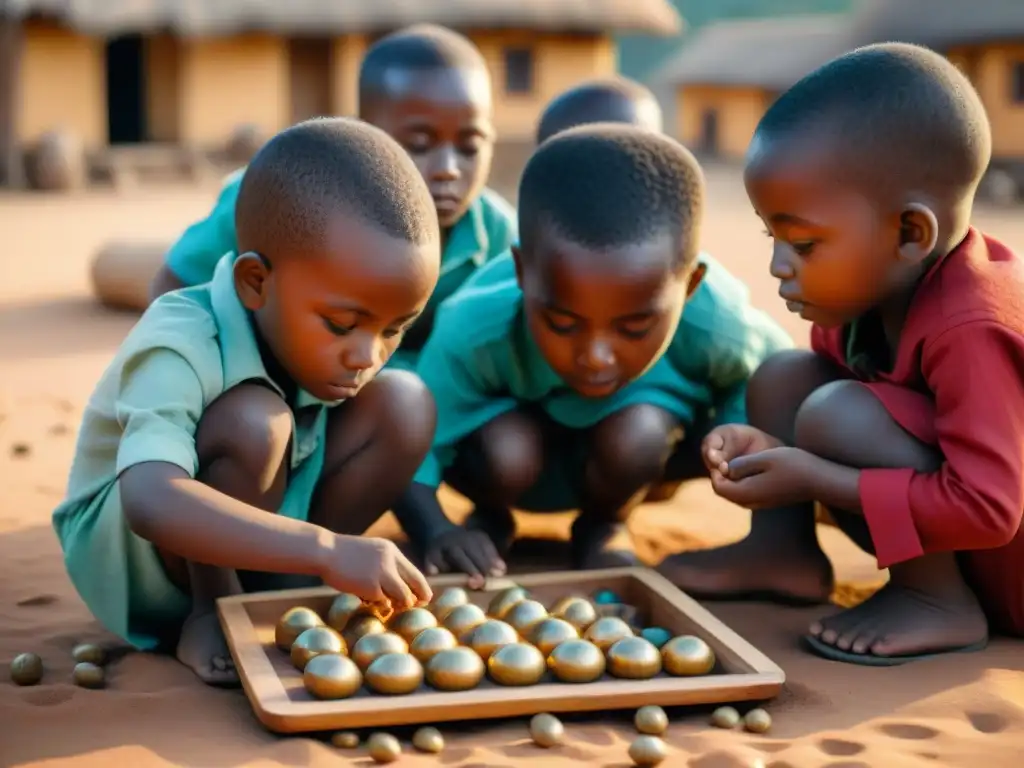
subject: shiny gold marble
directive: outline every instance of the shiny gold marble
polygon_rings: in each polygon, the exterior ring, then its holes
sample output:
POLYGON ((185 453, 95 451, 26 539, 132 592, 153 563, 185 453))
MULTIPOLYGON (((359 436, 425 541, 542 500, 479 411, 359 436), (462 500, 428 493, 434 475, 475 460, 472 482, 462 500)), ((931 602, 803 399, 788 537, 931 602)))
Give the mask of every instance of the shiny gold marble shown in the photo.
POLYGON ((362 683, 362 674, 353 661, 346 656, 335 654, 323 654, 310 659, 303 672, 303 682, 307 691, 316 698, 324 700, 334 700, 348 698, 358 690, 362 683))
POLYGON ((515 630, 505 622, 495 619, 489 619, 472 630, 465 639, 466 644, 476 652, 485 663, 495 651, 502 646, 518 642, 520 638, 515 630))
POLYGON ((103 648, 95 644, 87 643, 76 645, 72 652, 72 657, 77 663, 86 662, 99 666, 103 666, 106 661, 106 654, 103 648))
POLYGON ((770 714, 765 710, 761 708, 755 708, 747 713, 743 719, 744 728, 748 731, 753 733, 762 734, 766 733, 771 727, 772 721, 770 714))
POLYGON ((554 604, 550 610, 551 615, 564 620, 573 625, 581 633, 597 620, 598 615, 594 605, 586 597, 569 596, 561 599, 554 604))
POLYGON ((429 608, 435 615, 439 622, 443 622, 446 616, 456 607, 467 604, 469 601, 467 590, 457 587, 449 587, 436 596, 431 603, 429 608))
POLYGON ((637 731, 642 734, 659 736, 664 734, 668 727, 668 718, 666 713, 660 706, 648 705, 638 709, 634 717, 634 724, 637 731))
POLYGON ((432 754, 437 754, 443 751, 444 747, 444 739, 440 731, 432 727, 422 727, 415 732, 412 739, 412 743, 415 749, 421 752, 432 754))
POLYGON ((536 745, 545 748, 549 748, 560 744, 564 739, 564 727, 560 720, 550 714, 544 713, 533 716, 529 725, 530 736, 536 745))
POLYGON ((433 627, 423 631, 411 642, 409 650, 411 654, 424 664, 438 652, 458 646, 458 639, 447 629, 443 627, 433 627))
POLYGON ((275 644, 281 650, 287 653, 298 636, 308 629, 318 626, 322 626, 324 622, 316 612, 307 607, 298 606, 290 609, 281 616, 275 628, 275 644))
POLYGON ((665 672, 675 676, 696 676, 709 674, 714 668, 716 660, 713 651, 706 642, 695 636, 683 635, 674 638, 664 645, 661 651, 665 672))
POLYGON ((10 663, 10 675, 12 682, 20 686, 36 685, 42 680, 44 673, 44 667, 41 657, 33 653, 20 653, 10 663))
POLYGON ((321 654, 328 653, 346 655, 347 647, 343 638, 337 631, 325 625, 308 629, 298 636, 292 645, 290 653, 291 662, 299 671, 303 671, 310 660, 321 654))
POLYGON ((340 749, 344 749, 348 750, 357 748, 360 743, 360 739, 357 733, 350 731, 342 731, 336 733, 331 736, 331 741, 332 745, 340 749))
POLYGON ((490 602, 487 611, 488 616, 501 620, 504 620, 510 610, 517 604, 529 598, 529 592, 524 588, 517 586, 513 586, 498 593, 490 602))
POLYGON ((388 624, 388 629, 399 635, 408 642, 412 642, 419 633, 425 630, 438 625, 436 616, 427 609, 422 607, 415 607, 408 610, 398 613, 392 617, 388 624))
POLYGON ((474 629, 487 621, 487 616, 481 607, 468 603, 456 607, 447 614, 443 622, 443 626, 450 630, 461 642, 465 642, 466 636, 474 629))
POLYGON ((539 649, 545 657, 549 656, 554 649, 564 641, 579 638, 579 633, 573 625, 562 619, 549 617, 538 622, 530 630, 528 640, 539 649))
POLYGON ((485 673, 485 664, 477 653, 470 648, 458 647, 438 652, 426 663, 426 681, 435 689, 443 691, 461 691, 473 689, 479 684, 485 673))
POLYGON ((350 655, 360 669, 364 671, 379 657, 391 653, 407 653, 409 649, 407 642, 400 636, 392 632, 366 635, 360 639, 352 649, 350 655))
POLYGON ((405 695, 413 692, 422 684, 424 676, 423 667, 415 657, 408 653, 391 653, 379 657, 372 662, 365 673, 365 682, 374 692, 390 695, 405 695))
POLYGON ((738 711, 734 708, 730 706, 725 706, 715 709, 711 716, 710 721, 713 726, 724 729, 732 729, 738 726, 741 721, 741 717, 738 711))
POLYGON ((660 673, 662 666, 662 657, 653 644, 643 638, 633 636, 623 638, 615 642, 607 651, 608 672, 613 676, 622 679, 649 679, 660 673))
POLYGON ((400 742, 393 735, 382 733, 373 733, 367 741, 367 750, 369 755, 376 763, 381 764, 391 763, 397 761, 400 757, 402 753, 400 742))
POLYGON ((634 636, 633 632, 624 621, 616 617, 600 617, 584 632, 583 637, 598 646, 605 653, 615 642, 624 638, 634 636))
POLYGON ((95 664, 87 662, 80 662, 73 667, 72 678, 75 684, 80 687, 92 689, 98 689, 105 687, 105 676, 103 668, 95 664))
POLYGON ((668 750, 663 740, 653 735, 641 735, 629 747, 628 754, 634 765, 646 768, 651 768, 660 764, 668 757, 668 750))
POLYGON ((527 599, 516 604, 506 615, 506 622, 515 629, 520 636, 527 637, 534 626, 549 615, 543 604, 535 600, 527 599))
POLYGON ((606 658, 598 647, 589 641, 581 639, 570 639, 557 646, 548 657, 547 666, 559 681, 566 683, 590 683, 600 678, 606 669, 606 658))
POLYGON ((382 634, 387 631, 386 626, 376 617, 365 614, 357 614, 350 619, 342 633, 348 647, 352 650, 362 638, 369 635, 382 634))
POLYGON ((359 611, 363 604, 361 599, 352 594, 340 593, 333 601, 328 611, 326 621, 327 625, 339 632, 343 632, 349 620, 359 611))
POLYGON ((490 676, 498 684, 508 686, 526 686, 536 684, 542 677, 546 667, 544 657, 536 647, 524 642, 502 646, 489 658, 487 665, 490 676))

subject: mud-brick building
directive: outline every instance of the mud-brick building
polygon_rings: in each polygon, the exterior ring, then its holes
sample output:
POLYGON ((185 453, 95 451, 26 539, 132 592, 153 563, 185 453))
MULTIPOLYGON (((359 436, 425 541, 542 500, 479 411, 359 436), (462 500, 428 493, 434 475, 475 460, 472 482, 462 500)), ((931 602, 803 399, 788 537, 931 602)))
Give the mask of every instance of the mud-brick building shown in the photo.
POLYGON ((556 93, 582 79, 613 73, 617 66, 613 34, 622 31, 664 36, 679 33, 682 22, 669 0, 311 0, 0 0, 0 154, 10 159, 47 131, 62 130, 75 134, 89 151, 120 145, 155 143, 203 148, 222 145, 239 126, 247 125, 266 135, 312 115, 355 113, 357 71, 366 47, 380 35, 415 22, 433 22, 459 29, 476 41, 490 65, 495 82, 497 128, 504 139, 530 136, 541 106, 556 93))

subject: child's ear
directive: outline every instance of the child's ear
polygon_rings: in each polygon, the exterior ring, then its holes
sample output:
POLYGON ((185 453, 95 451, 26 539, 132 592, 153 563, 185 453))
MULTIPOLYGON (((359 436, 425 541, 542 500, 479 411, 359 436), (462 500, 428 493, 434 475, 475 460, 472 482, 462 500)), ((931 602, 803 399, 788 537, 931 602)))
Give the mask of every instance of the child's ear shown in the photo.
POLYGON ((912 264, 916 264, 928 258, 935 250, 939 235, 937 218, 931 209, 921 203, 910 203, 900 215, 900 222, 899 253, 902 260, 912 264))
POLYGON ((688 283, 686 298, 691 298, 705 277, 707 270, 707 265, 703 262, 698 262, 691 273, 688 283))
POLYGON ((523 285, 522 268, 522 263, 523 257, 521 249, 518 245, 511 245, 510 248, 511 254, 514 262, 517 281, 521 289, 523 285))
POLYGON ((244 307, 252 312, 262 308, 266 300, 266 287, 270 269, 269 263, 257 253, 249 251, 238 256, 233 267, 233 274, 237 294, 244 307))

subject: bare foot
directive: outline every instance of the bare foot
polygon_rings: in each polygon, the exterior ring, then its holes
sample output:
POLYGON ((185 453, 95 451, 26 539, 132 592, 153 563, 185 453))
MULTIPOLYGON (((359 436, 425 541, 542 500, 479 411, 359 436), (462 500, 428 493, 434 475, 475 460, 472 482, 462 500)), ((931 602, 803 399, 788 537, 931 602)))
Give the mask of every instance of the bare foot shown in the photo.
POLYGON ((579 525, 578 521, 573 525, 571 542, 573 554, 574 567, 579 570, 593 570, 636 566, 640 564, 633 547, 632 537, 624 524, 595 524, 588 522, 579 525))
POLYGON ((816 622, 810 628, 810 635, 823 644, 853 654, 887 658, 939 653, 965 649, 986 642, 988 634, 987 621, 974 595, 966 586, 951 589, 923 591, 891 582, 862 604, 816 622))
POLYGON ((483 508, 477 507, 471 512, 464 525, 466 529, 482 531, 488 535, 501 557, 507 557, 512 547, 516 530, 515 520, 510 510, 506 508, 494 507, 483 508))
POLYGON ((183 625, 176 652, 177 659, 192 669, 201 680, 209 685, 223 687, 239 685, 239 678, 229 651, 215 610, 194 611, 186 620, 183 625))
POLYGON ((828 601, 833 585, 833 571, 828 558, 816 543, 801 545, 792 542, 764 541, 749 536, 739 542, 721 547, 682 553, 666 557, 655 569, 684 591, 695 597, 724 600, 762 600, 800 605, 819 604, 828 601))

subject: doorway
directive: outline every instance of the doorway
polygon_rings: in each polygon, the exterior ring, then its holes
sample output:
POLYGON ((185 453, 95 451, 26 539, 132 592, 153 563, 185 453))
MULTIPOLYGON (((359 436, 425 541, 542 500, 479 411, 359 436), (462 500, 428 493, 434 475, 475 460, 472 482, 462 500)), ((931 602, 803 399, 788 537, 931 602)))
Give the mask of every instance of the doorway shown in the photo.
POLYGON ((717 109, 707 109, 702 113, 701 130, 701 151, 709 155, 716 155, 719 150, 719 115, 717 109))
POLYGON ((106 43, 106 76, 107 98, 108 140, 111 145, 140 143, 148 138, 146 119, 146 79, 145 42, 142 36, 133 34, 114 38, 106 43))
POLYGON ((291 123, 297 123, 310 118, 332 115, 332 40, 328 38, 295 38, 289 40, 288 48, 291 114, 291 123))

